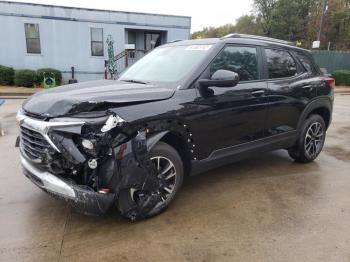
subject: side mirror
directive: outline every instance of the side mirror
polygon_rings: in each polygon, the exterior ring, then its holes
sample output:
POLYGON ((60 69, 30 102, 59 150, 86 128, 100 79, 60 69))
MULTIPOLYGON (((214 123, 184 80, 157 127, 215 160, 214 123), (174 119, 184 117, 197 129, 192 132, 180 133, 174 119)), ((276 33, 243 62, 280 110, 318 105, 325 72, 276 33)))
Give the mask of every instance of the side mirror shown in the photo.
POLYGON ((217 70, 212 76, 211 79, 200 79, 198 82, 200 86, 205 87, 215 86, 218 87, 232 87, 237 85, 239 81, 239 75, 236 73, 228 70, 224 70, 220 69, 221 70, 217 70))

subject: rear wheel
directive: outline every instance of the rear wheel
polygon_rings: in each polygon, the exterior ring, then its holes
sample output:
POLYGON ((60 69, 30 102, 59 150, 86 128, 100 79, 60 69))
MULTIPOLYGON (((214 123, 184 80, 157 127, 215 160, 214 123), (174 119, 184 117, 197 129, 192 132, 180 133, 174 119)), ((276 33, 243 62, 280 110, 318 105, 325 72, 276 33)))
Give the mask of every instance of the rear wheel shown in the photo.
POLYGON ((118 207, 124 217, 126 217, 132 220, 136 220, 153 216, 158 214, 165 210, 175 196, 182 184, 184 171, 183 168, 183 164, 180 156, 174 148, 163 142, 158 142, 152 149, 150 152, 150 159, 157 171, 157 178, 159 181, 159 187, 157 192, 147 192, 137 188, 130 188, 121 191, 118 200, 118 207), (144 209, 145 203, 152 201, 152 209, 144 209))
POLYGON ((319 115, 314 114, 309 117, 304 123, 299 137, 294 147, 288 150, 290 156, 298 162, 307 163, 313 161, 319 155, 322 150, 325 141, 326 133, 326 126, 323 118, 319 115))

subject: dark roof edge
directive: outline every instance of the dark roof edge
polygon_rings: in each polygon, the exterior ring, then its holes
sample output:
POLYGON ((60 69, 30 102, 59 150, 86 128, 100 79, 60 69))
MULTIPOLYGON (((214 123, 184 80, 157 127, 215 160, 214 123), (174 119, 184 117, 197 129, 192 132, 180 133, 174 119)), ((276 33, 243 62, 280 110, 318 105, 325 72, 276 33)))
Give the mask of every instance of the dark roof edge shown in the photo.
POLYGON ((233 34, 229 34, 222 37, 219 39, 233 39, 237 38, 248 39, 256 40, 269 42, 282 44, 291 46, 295 46, 296 45, 292 42, 284 40, 269 37, 254 35, 245 34, 231 33, 233 34))
POLYGON ((56 8, 72 9, 90 11, 110 12, 115 13, 131 14, 148 15, 158 16, 167 17, 171 17, 186 18, 191 20, 191 16, 170 15, 166 14, 146 13, 141 12, 121 11, 114 10, 100 9, 87 8, 79 7, 73 7, 56 5, 52 5, 36 3, 19 2, 15 1, 4 1, 0 0, 0 3, 15 4, 25 5, 38 6, 56 8))

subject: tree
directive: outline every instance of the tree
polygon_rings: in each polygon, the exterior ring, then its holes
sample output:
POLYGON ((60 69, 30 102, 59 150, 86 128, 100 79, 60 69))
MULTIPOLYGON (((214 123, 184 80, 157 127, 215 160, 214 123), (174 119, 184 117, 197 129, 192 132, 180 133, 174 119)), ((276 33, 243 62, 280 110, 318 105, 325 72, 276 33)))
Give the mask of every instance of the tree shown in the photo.
POLYGON ((328 0, 328 8, 325 19, 324 29, 324 33, 322 36, 323 43, 323 47, 326 48, 329 41, 331 44, 331 48, 338 50, 350 50, 350 0, 328 0))
POLYGON ((218 27, 207 27, 203 28, 203 30, 195 32, 192 35, 192 39, 207 38, 216 37, 220 37, 233 33, 249 34, 258 35, 263 35, 263 31, 258 20, 256 19, 258 18, 253 15, 243 15, 237 19, 235 24, 228 24, 218 27))
POLYGON ((298 8, 298 3, 295 1, 285 0, 281 0, 276 3, 275 7, 272 11, 272 17, 270 25, 271 32, 271 36, 275 37, 275 38, 293 41, 297 40, 297 36, 299 32, 302 23, 301 19, 296 11, 298 8), (292 12, 293 9, 296 12, 292 12))
POLYGON ((230 33, 234 32, 234 25, 232 24, 227 24, 216 28, 214 27, 207 27, 203 28, 203 30, 195 32, 192 35, 192 39, 206 38, 210 38, 221 37, 230 33))
MULTIPOLYGON (((310 48, 313 41, 317 39, 320 23, 320 18, 323 12, 322 8, 323 0, 254 0, 254 9, 255 13, 252 15, 244 15, 238 18, 235 24, 229 24, 219 27, 209 27, 205 28, 201 31, 195 32, 192 36, 193 38, 218 37, 231 33, 240 33, 266 36, 296 42, 301 40, 301 46, 305 48, 310 48)), ((350 50, 350 0, 328 0, 327 3, 328 8, 324 18, 323 31, 321 38, 321 48, 326 49, 329 41, 331 44, 331 49, 344 50, 350 50)))
POLYGON ((308 39, 307 32, 307 28, 309 25, 311 14, 313 10, 315 2, 320 2, 317 0, 296 0, 292 1, 288 0, 280 0, 276 2, 276 3, 271 13, 272 13, 270 27, 271 25, 271 36, 276 38, 283 39, 291 41, 303 40, 308 39))
POLYGON ((272 17, 272 13, 274 9, 277 2, 277 0, 254 0, 254 5, 257 16, 260 20, 263 31, 266 36, 271 36, 271 31, 272 17))
POLYGON ((261 18, 265 36, 267 36, 290 41, 301 41, 304 48, 310 46, 311 41, 315 39, 314 35, 317 33, 317 26, 319 23, 319 15, 321 11, 320 8, 322 0, 254 0, 257 15, 261 18))
POLYGON ((263 35, 263 29, 261 26, 260 21, 253 15, 243 15, 236 20, 235 29, 234 31, 237 33, 245 34, 258 35, 263 35))
POLYGON ((107 67, 108 69, 109 75, 110 73, 110 78, 113 79, 115 78, 117 73, 117 69, 116 58, 114 54, 114 40, 113 40, 111 35, 108 35, 107 38, 106 42, 108 47, 108 58, 109 58, 107 67))

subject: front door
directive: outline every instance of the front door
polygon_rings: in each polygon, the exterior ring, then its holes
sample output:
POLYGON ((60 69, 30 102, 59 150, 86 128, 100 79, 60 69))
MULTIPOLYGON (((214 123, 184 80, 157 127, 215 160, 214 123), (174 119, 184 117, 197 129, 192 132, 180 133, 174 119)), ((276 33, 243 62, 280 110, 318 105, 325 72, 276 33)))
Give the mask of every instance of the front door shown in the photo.
POLYGON ((245 46, 227 45, 214 60, 204 73, 203 78, 210 78, 215 71, 222 69, 233 71, 239 74, 240 80, 237 86, 221 88, 213 86, 208 88, 198 88, 199 95, 196 104, 205 112, 200 115, 196 121, 196 125, 192 127, 196 133, 195 137, 199 144, 205 145, 206 156, 216 150, 221 149, 253 141, 264 137, 267 117, 267 99, 266 95, 267 89, 267 83, 261 79, 262 74, 259 69, 261 62, 261 58, 259 48, 252 46, 245 46))

